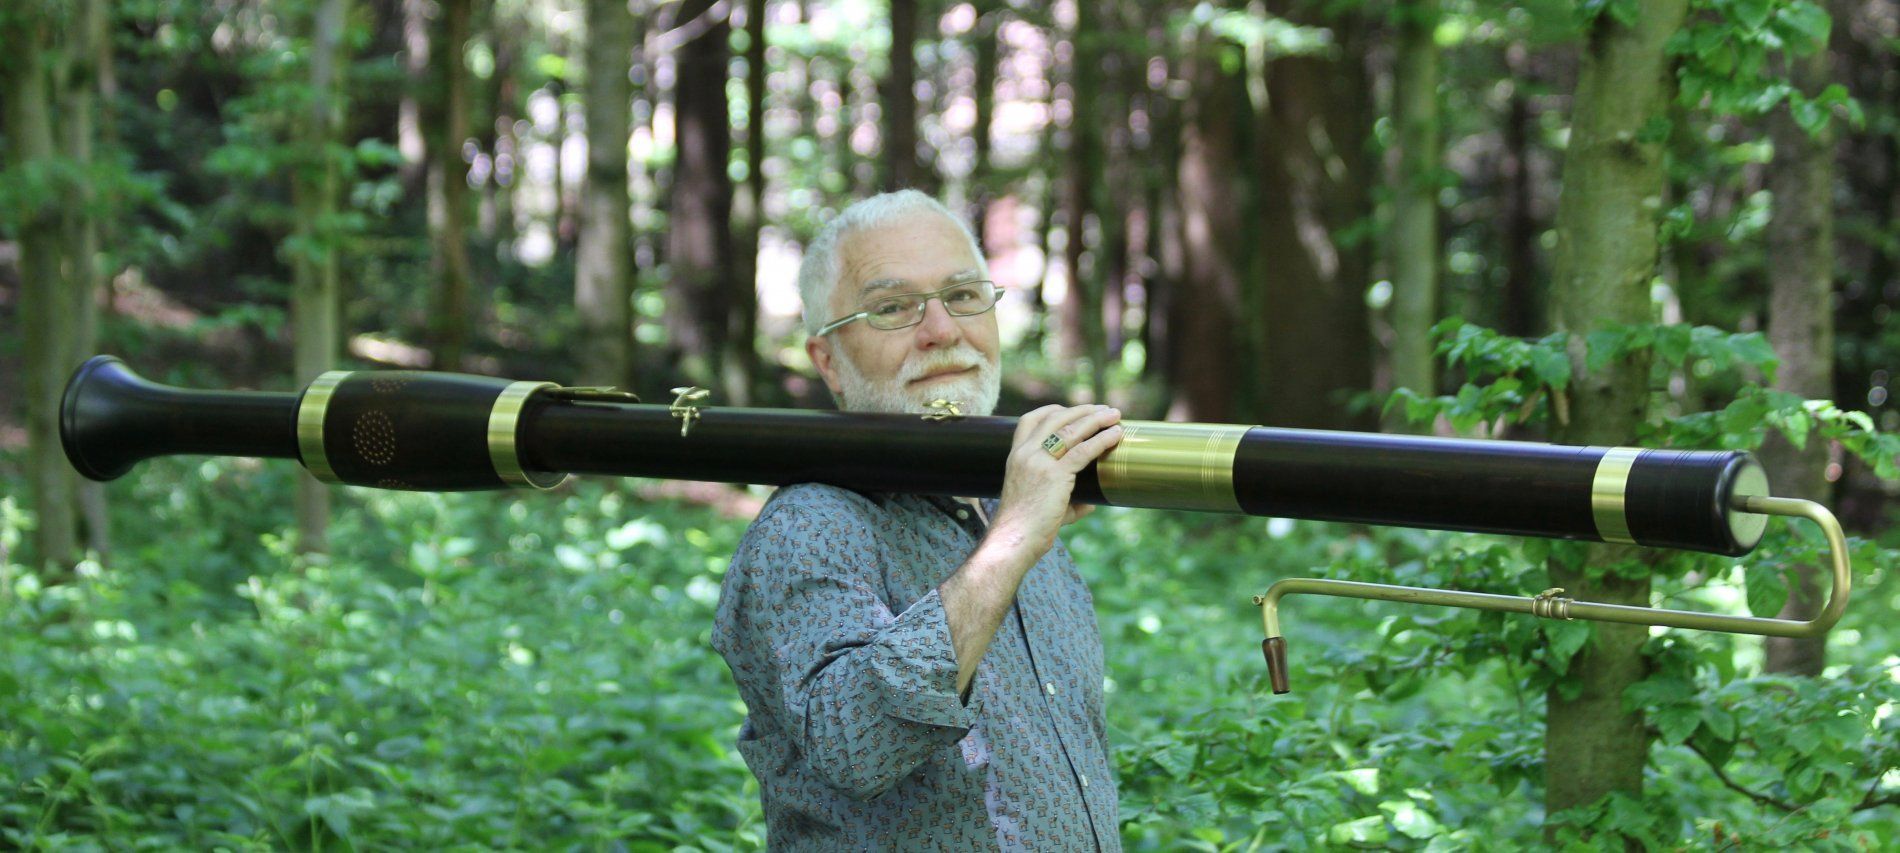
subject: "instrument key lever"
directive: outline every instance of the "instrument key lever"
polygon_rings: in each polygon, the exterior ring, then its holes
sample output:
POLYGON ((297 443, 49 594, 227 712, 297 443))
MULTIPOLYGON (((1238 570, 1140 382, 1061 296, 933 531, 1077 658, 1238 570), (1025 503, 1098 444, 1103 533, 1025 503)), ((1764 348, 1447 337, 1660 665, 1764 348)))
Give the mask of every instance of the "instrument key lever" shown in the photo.
POLYGON ((670 415, 681 420, 681 438, 688 437, 691 428, 701 415, 700 408, 690 404, 706 398, 711 394, 707 389, 696 386, 683 386, 671 389, 676 396, 668 410, 670 415))

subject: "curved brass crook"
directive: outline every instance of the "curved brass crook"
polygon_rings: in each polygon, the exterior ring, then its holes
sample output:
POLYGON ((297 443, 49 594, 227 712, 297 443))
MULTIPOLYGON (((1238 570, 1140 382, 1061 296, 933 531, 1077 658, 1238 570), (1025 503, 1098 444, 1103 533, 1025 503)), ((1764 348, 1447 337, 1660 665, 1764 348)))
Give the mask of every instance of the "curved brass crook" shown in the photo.
POLYGON ((1836 517, 1824 506, 1810 500, 1757 496, 1737 496, 1733 508, 1748 513, 1806 518, 1818 524, 1826 537, 1832 559, 1832 587, 1822 611, 1811 621, 1728 615, 1582 601, 1561 597, 1562 589, 1549 589, 1535 597, 1517 596, 1313 578, 1286 578, 1271 585, 1266 594, 1254 596, 1253 602, 1261 607, 1266 637, 1262 645, 1274 694, 1289 693, 1285 647, 1278 616, 1279 600, 1289 595, 1310 594, 1530 614, 1543 618, 1574 619, 1784 637, 1814 637, 1823 635, 1841 618, 1851 591, 1850 561, 1843 531, 1836 517))

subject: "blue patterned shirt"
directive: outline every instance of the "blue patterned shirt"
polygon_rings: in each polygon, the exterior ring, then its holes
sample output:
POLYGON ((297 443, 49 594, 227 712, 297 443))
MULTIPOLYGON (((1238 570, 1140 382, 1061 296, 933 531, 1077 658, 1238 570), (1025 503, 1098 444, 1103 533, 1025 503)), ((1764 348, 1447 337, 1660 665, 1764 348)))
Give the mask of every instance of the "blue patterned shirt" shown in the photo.
POLYGON ((975 672, 967 703, 956 692, 957 661, 938 587, 973 552, 985 529, 968 504, 937 496, 859 493, 816 483, 777 490, 746 533, 725 577, 712 640, 731 670, 749 712, 737 746, 759 782, 770 847, 789 850, 898 849, 1119 850, 1117 792, 1106 748, 1102 648, 1090 594, 1066 549, 1058 542, 1024 577, 1012 607, 975 672))

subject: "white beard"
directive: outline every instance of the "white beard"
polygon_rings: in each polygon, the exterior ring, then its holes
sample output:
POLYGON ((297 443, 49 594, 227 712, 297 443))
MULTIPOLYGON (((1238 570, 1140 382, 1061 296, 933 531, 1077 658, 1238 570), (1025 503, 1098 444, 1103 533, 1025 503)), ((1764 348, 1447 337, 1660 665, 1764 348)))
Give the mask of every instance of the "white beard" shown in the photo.
POLYGON ((907 362, 891 382, 872 382, 864 376, 841 347, 832 347, 842 389, 838 395, 838 406, 846 411, 926 414, 934 411, 926 405, 930 400, 945 399, 957 401, 965 415, 984 416, 992 414, 1000 396, 1000 368, 967 343, 962 343, 952 350, 936 350, 907 362), (913 388, 907 383, 944 367, 957 368, 976 367, 974 373, 913 388))

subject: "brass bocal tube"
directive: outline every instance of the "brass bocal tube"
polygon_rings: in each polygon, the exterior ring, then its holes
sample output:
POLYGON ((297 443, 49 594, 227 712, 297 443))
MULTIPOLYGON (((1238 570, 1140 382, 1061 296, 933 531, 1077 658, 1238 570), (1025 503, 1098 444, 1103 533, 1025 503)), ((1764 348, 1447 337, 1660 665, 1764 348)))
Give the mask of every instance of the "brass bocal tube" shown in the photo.
POLYGON ((1284 597, 1306 594, 1527 614, 1541 618, 1622 623, 1780 637, 1815 637, 1823 635, 1842 617, 1851 591, 1851 565, 1843 531, 1834 514, 1821 504, 1807 500, 1750 495, 1736 498, 1736 510, 1763 515, 1805 518, 1816 523, 1824 533, 1829 547, 1832 585, 1826 603, 1814 619, 1808 621, 1720 614, 1581 601, 1562 596, 1563 588, 1552 588, 1536 596, 1519 596, 1315 578, 1287 578, 1272 584, 1264 595, 1254 595, 1254 603, 1260 606, 1266 638, 1262 645, 1274 694, 1290 693, 1285 641, 1279 618, 1279 603, 1284 597))

